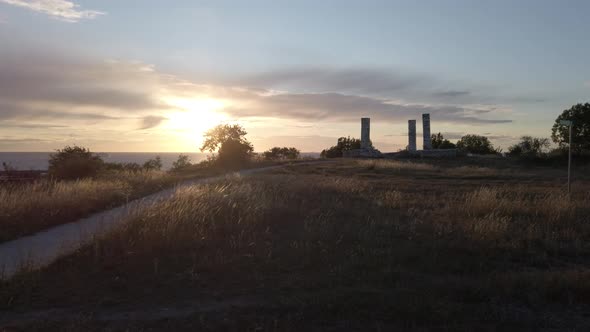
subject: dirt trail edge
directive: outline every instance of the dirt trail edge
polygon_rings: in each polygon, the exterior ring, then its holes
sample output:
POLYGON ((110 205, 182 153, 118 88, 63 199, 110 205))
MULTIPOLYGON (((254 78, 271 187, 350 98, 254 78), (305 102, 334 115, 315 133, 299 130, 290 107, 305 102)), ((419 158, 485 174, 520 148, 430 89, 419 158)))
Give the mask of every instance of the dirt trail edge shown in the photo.
POLYGON ((134 210, 146 206, 171 198, 177 190, 194 185, 209 183, 233 176, 243 176, 262 172, 287 166, 294 166, 307 165, 327 161, 316 161, 286 165, 281 165, 243 170, 218 176, 186 181, 173 188, 167 189, 129 202, 121 206, 100 212, 74 222, 60 225, 35 234, 0 244, 0 279, 9 279, 22 269, 38 269, 48 265, 60 257, 71 253, 92 240, 94 236, 107 231, 120 222, 134 210))

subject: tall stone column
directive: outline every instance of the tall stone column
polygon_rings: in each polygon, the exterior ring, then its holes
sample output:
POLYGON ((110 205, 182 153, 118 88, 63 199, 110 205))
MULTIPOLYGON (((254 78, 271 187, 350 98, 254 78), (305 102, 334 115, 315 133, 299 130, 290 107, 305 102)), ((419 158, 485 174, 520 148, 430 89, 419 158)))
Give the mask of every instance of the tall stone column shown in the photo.
POLYGON ((430 114, 423 114, 422 116, 423 128, 423 148, 424 150, 428 150, 432 149, 431 139, 430 120, 430 114))
POLYGON ((370 140, 370 118, 361 118, 361 149, 369 149, 371 145, 370 140))
POLYGON ((408 120, 408 151, 413 153, 416 152, 416 120, 408 120))

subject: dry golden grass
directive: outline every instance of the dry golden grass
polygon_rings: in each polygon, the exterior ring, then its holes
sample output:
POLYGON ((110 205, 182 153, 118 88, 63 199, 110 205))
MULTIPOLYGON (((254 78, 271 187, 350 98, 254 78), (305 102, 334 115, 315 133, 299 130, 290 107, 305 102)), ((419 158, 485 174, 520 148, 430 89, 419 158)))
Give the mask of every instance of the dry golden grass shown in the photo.
POLYGON ((440 214, 454 215, 454 218, 444 218, 437 226, 441 232, 458 234, 467 239, 475 241, 474 245, 479 245, 489 248, 508 248, 523 250, 528 250, 531 245, 538 246, 544 249, 572 253, 586 249, 587 245, 583 243, 585 238, 590 235, 590 197, 586 195, 579 195, 573 198, 557 188, 540 192, 535 192, 523 186, 503 186, 501 187, 482 187, 466 194, 461 194, 455 197, 456 202, 449 202, 440 214))
POLYGON ((379 159, 375 160, 359 160, 355 162, 361 167, 364 167, 370 170, 376 169, 379 170, 389 170, 397 172, 404 171, 438 171, 439 168, 430 164, 416 162, 406 161, 387 160, 383 159, 379 159))
MULTIPOLYGON (((103 210, 158 191, 184 180, 223 174, 232 170, 217 167, 213 165, 195 165, 179 172, 148 171, 106 171, 94 179, 74 181, 42 181, 31 184, 18 184, 0 188, 0 242, 7 241, 45 229, 52 226, 74 221, 89 214, 103 210)), ((302 162, 303 160, 296 161, 267 161, 253 162, 242 166, 246 168, 253 168, 302 162)))
POLYGON ((375 160, 356 160, 355 163, 360 167, 370 170, 379 170, 400 173, 416 172, 437 173, 445 176, 458 178, 467 177, 494 177, 503 175, 510 172, 508 170, 501 170, 496 168, 492 168, 472 165, 470 166, 440 167, 436 165, 437 161, 432 159, 431 163, 427 163, 420 161, 407 161, 380 159, 375 160))
POLYGON ((112 172, 97 179, 88 179, 73 181, 45 181, 0 188, 0 242, 37 231, 50 226, 75 220, 89 213, 101 210, 110 206, 123 203, 130 199, 136 198, 172 184, 174 180, 172 176, 164 172, 148 171, 141 172, 112 172))
MULTIPOLYGON (((117 308, 118 304, 141 306, 154 303, 167 307, 190 301, 227 301, 244 295, 256 304, 244 309, 220 306, 209 321, 200 314, 167 320, 166 326, 151 322, 122 322, 120 328, 132 330, 169 329, 227 330, 230 321, 237 330, 364 330, 374 325, 383 330, 411 329, 469 331, 477 329, 584 330, 589 326, 584 315, 590 308, 590 289, 588 263, 590 259, 590 194, 579 191, 568 197, 555 182, 538 172, 535 182, 522 182, 511 176, 492 180, 459 176, 449 179, 440 166, 349 161, 338 164, 287 169, 264 175, 231 179, 179 190, 173 198, 131 215, 128 221, 84 249, 37 274, 26 274, 0 289, 0 305, 15 311, 45 308, 55 303, 74 308, 117 308), (2 298, 12 298, 8 306, 2 298), (68 284, 66 292, 58 285, 68 284)), ((111 324, 92 318, 77 328, 90 329, 111 324)), ((55 317, 57 326, 68 317, 55 317)))
POLYGON ((445 169, 445 173, 447 176, 456 177, 491 177, 498 176, 506 172, 505 171, 497 169, 485 167, 475 166, 459 166, 461 167, 456 167, 445 169))

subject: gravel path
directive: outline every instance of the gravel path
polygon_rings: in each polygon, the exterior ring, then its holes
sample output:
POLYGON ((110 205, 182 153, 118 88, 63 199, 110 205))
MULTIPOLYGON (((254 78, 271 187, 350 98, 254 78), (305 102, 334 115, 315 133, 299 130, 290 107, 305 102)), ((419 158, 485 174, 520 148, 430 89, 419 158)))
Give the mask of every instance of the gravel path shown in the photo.
MULTIPOLYGON (((71 253, 90 241, 93 237, 113 227, 133 211, 138 208, 171 198, 178 189, 198 184, 202 184, 217 181, 230 176, 242 176, 284 167, 284 165, 266 167, 244 170, 229 174, 219 176, 187 181, 173 188, 167 189, 133 201, 119 207, 97 213, 74 222, 60 225, 38 233, 0 244, 0 279, 7 279, 23 268, 30 269, 36 269, 48 265, 58 258, 71 253)), ((294 165, 302 165, 311 163, 300 163, 294 165)))

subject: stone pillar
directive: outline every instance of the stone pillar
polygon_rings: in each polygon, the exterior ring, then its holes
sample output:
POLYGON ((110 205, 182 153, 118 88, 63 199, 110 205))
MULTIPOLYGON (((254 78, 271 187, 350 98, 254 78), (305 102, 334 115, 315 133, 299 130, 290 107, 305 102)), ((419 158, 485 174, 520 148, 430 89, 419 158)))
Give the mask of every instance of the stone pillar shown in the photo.
POLYGON ((412 153, 416 152, 416 120, 408 120, 408 151, 412 153))
POLYGON ((371 145, 370 140, 370 118, 361 118, 361 149, 369 149, 371 145))
POLYGON ((422 116, 423 128, 423 148, 424 150, 428 150, 432 149, 431 139, 430 120, 430 114, 423 114, 422 116))

